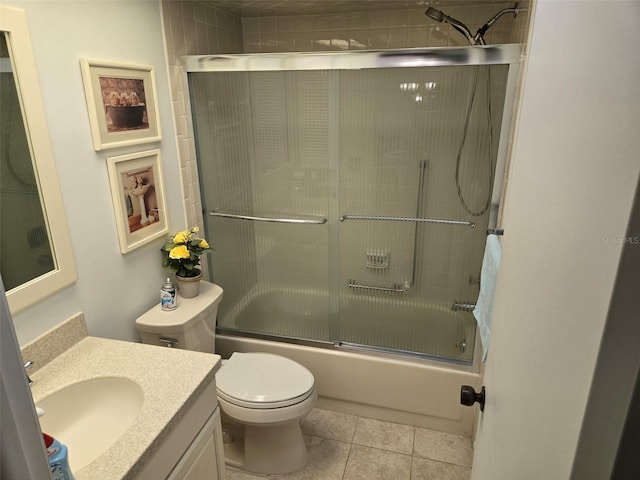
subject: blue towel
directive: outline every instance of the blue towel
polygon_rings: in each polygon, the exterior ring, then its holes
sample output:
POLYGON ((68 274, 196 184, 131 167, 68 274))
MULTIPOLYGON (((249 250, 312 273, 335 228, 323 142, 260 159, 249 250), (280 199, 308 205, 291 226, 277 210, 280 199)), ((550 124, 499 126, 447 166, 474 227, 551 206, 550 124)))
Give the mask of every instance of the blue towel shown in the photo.
POLYGON ((486 361, 491 331, 491 315, 493 306, 497 276, 501 254, 501 247, 499 239, 496 235, 488 235, 487 237, 485 250, 481 273, 481 280, 479 296, 473 314, 477 321, 483 348, 483 353, 482 362, 486 361))

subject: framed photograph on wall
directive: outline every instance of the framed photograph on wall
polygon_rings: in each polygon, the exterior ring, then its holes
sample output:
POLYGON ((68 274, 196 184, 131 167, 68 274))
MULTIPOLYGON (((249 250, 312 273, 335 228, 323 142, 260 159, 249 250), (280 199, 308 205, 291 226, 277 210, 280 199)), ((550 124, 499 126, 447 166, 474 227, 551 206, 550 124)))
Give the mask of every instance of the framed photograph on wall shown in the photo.
POLYGON ((81 59, 81 68, 94 147, 96 151, 157 141, 161 140, 161 136, 154 71, 153 66, 128 64, 85 59, 81 59))
POLYGON ((153 240, 168 234, 168 221, 166 213, 166 202, 164 192, 164 186, 159 149, 140 152, 117 156, 107 158, 108 169, 121 253, 127 253, 153 240))

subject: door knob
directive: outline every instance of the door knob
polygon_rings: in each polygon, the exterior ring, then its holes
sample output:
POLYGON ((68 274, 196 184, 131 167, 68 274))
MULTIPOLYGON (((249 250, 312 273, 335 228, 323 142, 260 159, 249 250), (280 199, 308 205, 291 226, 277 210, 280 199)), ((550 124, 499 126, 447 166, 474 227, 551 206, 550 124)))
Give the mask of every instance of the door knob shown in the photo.
POLYGON ((480 393, 476 392, 472 386, 465 385, 461 386, 460 404, 467 406, 472 406, 478 401, 481 411, 484 411, 485 400, 486 396, 486 390, 484 386, 482 387, 480 393))

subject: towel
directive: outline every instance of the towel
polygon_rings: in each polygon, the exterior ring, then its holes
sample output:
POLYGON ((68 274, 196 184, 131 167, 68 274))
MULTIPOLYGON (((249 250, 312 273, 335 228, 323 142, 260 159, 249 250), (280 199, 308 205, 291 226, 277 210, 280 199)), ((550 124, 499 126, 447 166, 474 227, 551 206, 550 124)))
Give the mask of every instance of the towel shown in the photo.
POLYGON ((482 343, 483 351, 482 361, 485 363, 489 346, 489 341, 491 333, 491 316, 493 305, 497 276, 501 254, 501 247, 499 239, 496 235, 488 235, 487 238, 481 273, 481 279, 479 296, 474 309, 473 314, 477 321, 482 343))

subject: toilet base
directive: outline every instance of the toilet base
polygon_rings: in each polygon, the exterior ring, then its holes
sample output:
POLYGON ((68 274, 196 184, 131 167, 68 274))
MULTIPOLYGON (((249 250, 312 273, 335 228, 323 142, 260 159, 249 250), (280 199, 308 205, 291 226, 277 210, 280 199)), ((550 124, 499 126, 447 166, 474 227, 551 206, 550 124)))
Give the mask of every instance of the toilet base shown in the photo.
POLYGON ((230 466, 251 472, 265 474, 279 474, 290 473, 302 469, 308 461, 308 451, 298 421, 285 424, 265 427, 248 425, 244 426, 244 438, 224 445, 225 463, 230 466))

